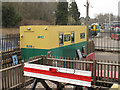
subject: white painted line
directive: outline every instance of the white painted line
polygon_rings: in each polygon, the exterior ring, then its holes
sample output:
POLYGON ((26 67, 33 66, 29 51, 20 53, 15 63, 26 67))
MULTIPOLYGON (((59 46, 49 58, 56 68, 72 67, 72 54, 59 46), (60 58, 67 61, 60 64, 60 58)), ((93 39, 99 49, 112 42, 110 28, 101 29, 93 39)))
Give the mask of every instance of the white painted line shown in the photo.
POLYGON ((57 69, 57 72, 68 73, 78 75, 86 76, 90 76, 91 78, 91 71, 78 70, 74 69, 63 68, 50 66, 42 65, 33 64, 25 63, 25 64, 24 68, 25 67, 36 69, 45 70, 49 71, 49 68, 53 68, 57 69))
POLYGON ((55 81, 68 83, 77 85, 88 86, 86 87, 91 87, 91 82, 84 81, 71 79, 59 77, 52 76, 48 75, 40 74, 33 73, 24 71, 24 75, 27 76, 39 78, 51 80, 55 81))

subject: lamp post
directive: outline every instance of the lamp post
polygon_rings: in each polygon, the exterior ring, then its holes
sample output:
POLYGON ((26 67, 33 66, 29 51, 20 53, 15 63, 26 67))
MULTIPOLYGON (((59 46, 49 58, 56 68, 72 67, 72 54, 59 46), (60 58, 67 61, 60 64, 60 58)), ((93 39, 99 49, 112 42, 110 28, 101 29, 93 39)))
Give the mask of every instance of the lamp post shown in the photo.
POLYGON ((88 0, 87 0, 86 5, 84 5, 86 8, 86 20, 87 32, 87 41, 90 41, 88 40, 89 38, 89 34, 88 23, 89 11, 89 5, 88 0))

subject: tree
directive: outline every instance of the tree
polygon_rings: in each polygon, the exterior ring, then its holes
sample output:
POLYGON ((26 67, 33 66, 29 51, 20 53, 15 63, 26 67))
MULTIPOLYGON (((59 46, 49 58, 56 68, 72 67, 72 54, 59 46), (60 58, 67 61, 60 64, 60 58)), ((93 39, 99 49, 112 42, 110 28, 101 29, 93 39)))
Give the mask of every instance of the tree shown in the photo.
POLYGON ((2 9, 2 26, 5 27, 13 27, 18 25, 18 24, 22 19, 22 17, 18 14, 17 14, 12 6, 13 5, 11 5, 7 3, 3 3, 2 6, 3 4, 2 9))
POLYGON ((57 6, 57 9, 55 13, 56 15, 56 25, 67 25, 68 21, 68 2, 59 2, 57 6))
POLYGON ((78 24, 80 19, 79 20, 80 15, 80 11, 79 13, 78 8, 76 2, 75 1, 70 4, 69 13, 76 22, 76 24, 78 24))
POLYGON ((110 20, 110 21, 114 21, 117 20, 115 14, 114 16, 111 12, 111 14, 107 13, 103 14, 101 13, 97 15, 96 14, 95 18, 98 19, 99 23, 109 23, 109 18, 110 20))

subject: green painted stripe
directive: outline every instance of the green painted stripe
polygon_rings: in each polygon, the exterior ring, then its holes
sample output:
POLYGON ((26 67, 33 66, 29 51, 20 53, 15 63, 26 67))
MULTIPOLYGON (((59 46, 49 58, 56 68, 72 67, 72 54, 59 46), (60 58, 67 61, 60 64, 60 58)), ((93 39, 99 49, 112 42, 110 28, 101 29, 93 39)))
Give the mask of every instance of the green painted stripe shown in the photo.
POLYGON ((79 43, 78 43, 65 46, 57 47, 58 48, 46 49, 41 49, 27 48, 21 48, 21 54, 23 59, 30 59, 28 58, 40 55, 47 55, 48 50, 49 51, 52 51, 52 56, 65 57, 70 57, 75 58, 76 56, 76 50, 78 49, 82 50, 80 51, 83 52, 82 49, 83 45, 84 46, 86 47, 86 51, 87 49, 87 41, 79 43))

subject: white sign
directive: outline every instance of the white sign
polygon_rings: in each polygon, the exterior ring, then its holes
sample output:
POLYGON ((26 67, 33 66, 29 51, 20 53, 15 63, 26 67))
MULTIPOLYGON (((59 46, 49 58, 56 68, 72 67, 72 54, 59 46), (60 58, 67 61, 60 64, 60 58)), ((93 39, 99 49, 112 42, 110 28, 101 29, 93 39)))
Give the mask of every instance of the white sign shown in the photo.
POLYGON ((18 63, 17 55, 13 55, 12 58, 14 66, 15 65, 18 63))
POLYGON ((80 59, 82 58, 82 55, 80 49, 77 49, 77 52, 80 59))

